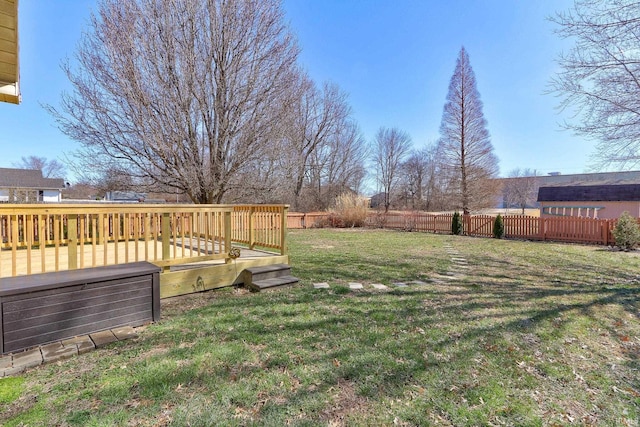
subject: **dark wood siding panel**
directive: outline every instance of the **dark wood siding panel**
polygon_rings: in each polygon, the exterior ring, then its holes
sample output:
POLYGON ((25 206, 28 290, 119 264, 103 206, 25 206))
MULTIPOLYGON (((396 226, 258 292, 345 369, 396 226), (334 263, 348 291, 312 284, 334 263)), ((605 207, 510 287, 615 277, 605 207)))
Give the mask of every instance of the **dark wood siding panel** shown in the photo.
POLYGON ((70 312, 87 307, 98 306, 103 303, 111 303, 115 301, 123 301, 139 297, 147 297, 151 305, 151 286, 150 281, 139 282, 147 286, 128 287, 126 283, 113 287, 108 287, 86 290, 81 287, 74 287, 74 291, 61 294, 45 295, 41 296, 35 295, 30 298, 4 302, 4 323, 26 318, 50 315, 54 313, 63 313, 70 312))
POLYGON ((13 352, 51 342, 74 337, 112 328, 115 321, 119 325, 131 325, 142 324, 146 321, 141 318, 141 313, 134 313, 110 319, 105 319, 87 324, 70 327, 60 330, 37 331, 32 335, 21 335, 17 337, 10 333, 5 333, 6 340, 5 341, 5 352, 13 352))
POLYGON ((84 300, 85 304, 74 304, 74 300, 66 304, 58 304, 54 306, 49 306, 42 310, 37 307, 28 308, 23 316, 18 312, 8 313, 5 309, 4 320, 4 324, 7 329, 11 330, 30 327, 34 325, 40 325, 46 322, 52 323, 69 318, 76 318, 80 319, 86 316, 102 313, 106 318, 112 311, 121 309, 121 307, 138 310, 142 307, 148 312, 148 316, 151 317, 151 292, 144 290, 138 290, 136 295, 129 295, 116 301, 110 299, 111 295, 84 300))

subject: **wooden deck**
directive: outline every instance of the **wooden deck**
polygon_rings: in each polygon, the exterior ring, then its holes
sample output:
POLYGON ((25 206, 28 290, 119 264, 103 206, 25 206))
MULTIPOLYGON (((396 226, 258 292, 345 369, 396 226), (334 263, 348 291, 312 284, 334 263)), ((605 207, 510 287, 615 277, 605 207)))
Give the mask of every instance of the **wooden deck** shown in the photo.
MULTIPOLYGON (((15 252, 15 263, 13 251, 8 250, 0 250, 0 277, 18 276, 46 272, 68 270, 68 249, 65 245, 58 247, 47 247, 44 251, 44 265, 42 251, 38 249, 28 250, 24 249, 15 252), (15 264, 15 275, 13 270, 15 264)), ((145 254, 162 253, 162 242, 133 242, 129 241, 116 244, 112 242, 107 244, 107 251, 102 245, 94 247, 89 244, 78 250, 79 265, 86 267, 120 264, 141 261, 152 257, 145 256, 145 254)), ((175 271, 206 266, 225 264, 225 260, 207 260, 183 263, 171 266, 169 271, 175 271)), ((175 248, 172 244, 170 248, 171 259, 180 259, 185 256, 194 257, 201 255, 203 251, 179 245, 175 248)), ((279 254, 256 250, 241 248, 240 260, 247 260, 280 255, 279 254)))
POLYGON ((242 283, 242 271, 246 268, 288 263, 289 258, 286 254, 287 205, 184 205, 78 204, 34 205, 5 204, 0 206, 0 282, 4 278, 147 261, 161 267, 160 290, 161 298, 242 283), (235 247, 243 248, 238 259, 232 257, 235 247))

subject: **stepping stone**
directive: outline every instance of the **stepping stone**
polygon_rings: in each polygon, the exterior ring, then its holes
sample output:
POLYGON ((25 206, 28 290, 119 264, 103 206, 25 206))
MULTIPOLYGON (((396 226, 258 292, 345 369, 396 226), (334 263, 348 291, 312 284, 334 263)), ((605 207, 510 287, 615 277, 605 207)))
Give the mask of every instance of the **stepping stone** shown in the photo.
POLYGON ((408 285, 406 283, 402 282, 397 282, 392 284, 395 286, 398 287, 408 287, 408 285))
POLYGON ((360 283, 358 283, 352 282, 348 284, 350 289, 353 290, 359 290, 363 289, 363 285, 360 283))
POLYGON ((328 289, 330 288, 329 284, 325 282, 320 282, 322 283, 314 283, 313 285, 315 289, 328 289))
POLYGON ((371 284, 372 287, 378 290, 384 290, 389 288, 386 285, 382 284, 374 283, 376 284, 371 284))
POLYGON ((419 285, 427 285, 427 283, 423 281, 417 280, 409 282, 410 284, 419 285))

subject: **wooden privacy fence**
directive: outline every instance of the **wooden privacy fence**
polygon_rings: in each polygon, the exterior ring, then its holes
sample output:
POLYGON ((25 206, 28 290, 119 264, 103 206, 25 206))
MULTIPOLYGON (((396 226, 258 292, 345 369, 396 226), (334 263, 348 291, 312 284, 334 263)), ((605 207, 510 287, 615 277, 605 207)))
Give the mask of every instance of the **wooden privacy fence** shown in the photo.
POLYGON ((327 223, 330 217, 330 213, 326 212, 314 212, 304 213, 294 212, 290 212, 287 216, 287 227, 290 229, 295 229, 314 228, 319 227, 327 223))
MULTIPOLYGON (((593 244, 610 245, 615 243, 612 232, 617 220, 568 217, 540 217, 513 215, 507 215, 503 217, 505 229, 505 237, 533 240, 543 240, 593 244)), ((415 212, 390 212, 386 213, 370 212, 367 217, 366 226, 390 229, 439 233, 451 233, 452 214, 431 214, 415 212)), ((463 217, 464 234, 469 236, 492 237, 495 216, 485 215, 469 215, 463 217)), ((288 219, 289 228, 307 228, 321 223, 323 219, 328 218, 329 213, 316 213, 310 214, 292 213, 288 219)))
MULTIPOLYGON (((538 217, 514 215, 504 215, 503 219, 506 238, 518 238, 532 240, 543 240, 607 245, 615 243, 612 232, 617 220, 565 217, 538 217)), ((387 228, 430 232, 451 233, 452 214, 433 215, 435 214, 400 212, 402 213, 387 213, 381 220, 378 215, 369 215, 368 224, 381 226, 387 228)), ((469 236, 492 237, 495 216, 485 215, 468 215, 462 217, 464 234, 469 236)))
POLYGON ((7 205, 0 205, 0 277, 4 277, 142 261, 148 261, 165 268, 182 263, 212 260, 229 260, 229 252, 233 242, 278 250, 283 255, 286 250, 286 205, 235 206, 231 205, 108 205, 99 204, 85 205, 7 205))

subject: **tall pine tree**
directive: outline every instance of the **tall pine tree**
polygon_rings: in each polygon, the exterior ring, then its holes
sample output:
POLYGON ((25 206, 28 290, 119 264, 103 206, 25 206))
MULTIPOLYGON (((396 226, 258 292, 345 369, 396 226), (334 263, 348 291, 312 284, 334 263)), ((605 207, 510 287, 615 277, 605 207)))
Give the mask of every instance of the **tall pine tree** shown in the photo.
POLYGON ((440 165, 448 183, 448 190, 452 197, 451 208, 462 209, 464 214, 469 214, 471 210, 493 206, 497 187, 494 179, 498 173, 498 160, 494 153, 482 108, 483 107, 476 84, 476 79, 466 51, 463 46, 458 56, 454 73, 451 78, 440 127, 440 137, 438 147, 440 165))

